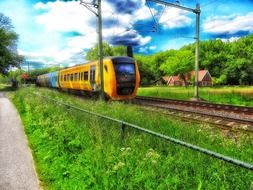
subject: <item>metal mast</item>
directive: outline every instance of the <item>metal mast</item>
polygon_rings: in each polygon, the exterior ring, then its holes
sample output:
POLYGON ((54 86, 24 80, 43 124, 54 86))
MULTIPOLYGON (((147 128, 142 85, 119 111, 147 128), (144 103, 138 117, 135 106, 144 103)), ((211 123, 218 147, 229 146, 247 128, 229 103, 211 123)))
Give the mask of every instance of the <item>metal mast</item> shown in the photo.
POLYGON ((98 43, 98 55, 100 71, 100 95, 102 100, 106 99, 105 98, 104 91, 104 85, 103 68, 103 52, 102 35, 102 21, 101 4, 101 0, 97 0, 97 3, 95 3, 95 0, 93 0, 93 3, 84 2, 83 0, 80 0, 80 4, 84 6, 89 10, 96 15, 97 19, 97 25, 98 43), (94 9, 95 7, 95 11, 94 9))
POLYGON ((194 98, 195 100, 199 100, 198 80, 199 62, 199 46, 200 32, 199 27, 200 29, 200 14, 201 12, 199 3, 196 4, 196 8, 194 9, 182 6, 178 4, 175 4, 163 1, 164 0, 146 0, 149 1, 153 2, 167 6, 173 7, 176 8, 190 12, 195 13, 196 15, 196 34, 195 38, 196 42, 195 59, 195 91, 194 98))
POLYGON ((198 81, 199 75, 198 77, 199 71, 198 73, 199 69, 199 47, 200 31, 200 5, 198 4, 196 4, 195 15, 196 13, 196 37, 195 35, 196 42, 195 59, 195 94, 194 92, 195 97, 193 97, 197 100, 199 100, 199 91, 198 87, 199 87, 198 81))

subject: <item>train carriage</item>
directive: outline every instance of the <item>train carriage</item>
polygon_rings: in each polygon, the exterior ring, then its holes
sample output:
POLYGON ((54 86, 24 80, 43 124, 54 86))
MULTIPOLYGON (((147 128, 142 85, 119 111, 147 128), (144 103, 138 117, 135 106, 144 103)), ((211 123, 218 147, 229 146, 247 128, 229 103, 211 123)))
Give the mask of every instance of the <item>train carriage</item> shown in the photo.
MULTIPOLYGON (((118 100, 131 99, 135 98, 140 81, 140 77, 138 67, 136 63, 133 58, 129 57, 108 57, 103 60, 103 64, 104 66, 103 70, 104 76, 104 91, 107 97, 114 100, 118 100)), ((46 84, 50 87, 56 87, 64 90, 81 92, 96 93, 100 92, 100 84, 99 65, 98 61, 88 63, 62 69, 60 71, 51 73, 44 75, 38 77, 37 83, 42 86, 46 84), (46 76, 48 82, 44 82, 44 76, 46 76)))

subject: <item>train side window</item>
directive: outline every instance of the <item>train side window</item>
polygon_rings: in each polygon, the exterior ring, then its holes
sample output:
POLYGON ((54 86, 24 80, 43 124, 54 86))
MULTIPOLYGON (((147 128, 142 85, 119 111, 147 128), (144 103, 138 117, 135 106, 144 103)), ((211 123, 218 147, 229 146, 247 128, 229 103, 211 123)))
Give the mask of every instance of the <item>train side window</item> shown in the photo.
POLYGON ((95 81, 95 70, 91 70, 90 73, 90 81, 95 81))
POLYGON ((83 80, 83 72, 81 72, 81 80, 83 80))
POLYGON ((70 75, 70 80, 73 81, 73 74, 70 75))
POLYGON ((74 75, 74 79, 76 82, 77 78, 77 73, 75 73, 74 75))
POLYGON ((84 72, 84 80, 87 81, 88 79, 88 71, 84 72))

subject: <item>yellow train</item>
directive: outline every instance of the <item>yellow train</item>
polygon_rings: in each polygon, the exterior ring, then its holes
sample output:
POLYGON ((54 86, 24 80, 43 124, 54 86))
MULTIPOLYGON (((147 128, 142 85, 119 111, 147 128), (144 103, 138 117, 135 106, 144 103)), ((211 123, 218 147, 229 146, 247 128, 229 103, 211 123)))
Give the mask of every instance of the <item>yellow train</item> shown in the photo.
MULTIPOLYGON (((133 58, 129 57, 108 57, 103 60, 104 87, 104 91, 107 98, 114 100, 120 100, 131 99, 135 98, 140 81, 140 76, 137 64, 133 58)), ((90 93, 98 93, 100 90, 100 84, 99 65, 98 61, 94 61, 86 64, 82 64, 75 66, 67 68, 62 69, 58 71, 45 74, 37 77, 37 85, 61 89, 70 91, 90 93)))

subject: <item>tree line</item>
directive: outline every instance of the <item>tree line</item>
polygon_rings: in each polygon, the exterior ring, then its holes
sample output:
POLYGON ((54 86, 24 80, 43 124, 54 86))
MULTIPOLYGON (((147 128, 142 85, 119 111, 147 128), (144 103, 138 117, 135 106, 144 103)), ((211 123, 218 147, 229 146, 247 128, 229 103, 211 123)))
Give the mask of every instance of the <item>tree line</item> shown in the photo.
POLYGON ((20 63, 24 60, 23 56, 20 56, 17 51, 17 46, 18 36, 14 29, 13 24, 12 26, 10 18, 6 17, 4 14, 0 13, 0 74, 7 75, 10 69, 15 67, 19 67, 20 63))
MULTIPOLYGON (((214 84, 219 85, 253 85, 253 34, 241 38, 233 42, 223 41, 219 39, 215 40, 200 41, 200 69, 204 69, 209 70, 210 74, 212 75, 214 84)), ((183 80, 190 71, 194 70, 195 56, 195 43, 184 46, 178 50, 170 50, 164 51, 151 55, 134 55, 138 63, 141 75, 141 83, 144 85, 150 84, 154 81, 162 76, 166 76, 179 75, 183 80)))

